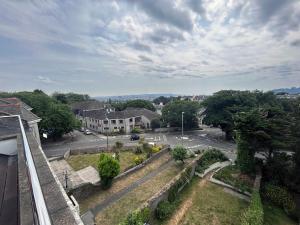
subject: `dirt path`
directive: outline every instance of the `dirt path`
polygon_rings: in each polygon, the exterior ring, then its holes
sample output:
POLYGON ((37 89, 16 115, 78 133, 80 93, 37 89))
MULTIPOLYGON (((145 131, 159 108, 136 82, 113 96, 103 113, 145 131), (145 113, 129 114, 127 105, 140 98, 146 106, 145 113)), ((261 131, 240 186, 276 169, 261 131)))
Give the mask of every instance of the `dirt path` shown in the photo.
MULTIPOLYGON (((176 211, 170 219, 167 225, 180 225, 186 213, 192 205, 194 197, 195 197, 196 193, 196 188, 194 188, 192 192, 188 198, 178 207, 181 207, 177 210, 176 211)), ((203 179, 201 179, 197 185, 197 188, 203 188, 208 181, 211 174, 212 173, 208 173, 203 179)))

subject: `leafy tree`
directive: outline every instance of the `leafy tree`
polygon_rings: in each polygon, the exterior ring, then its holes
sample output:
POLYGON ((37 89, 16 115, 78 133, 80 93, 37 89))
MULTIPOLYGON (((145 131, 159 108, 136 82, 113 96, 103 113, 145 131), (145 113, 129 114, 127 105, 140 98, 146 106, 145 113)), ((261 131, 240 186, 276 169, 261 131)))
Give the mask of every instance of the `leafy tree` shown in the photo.
POLYGON ((187 149, 182 146, 176 146, 172 151, 172 155, 175 161, 182 161, 180 162, 184 163, 184 159, 186 158, 187 154, 187 149))
POLYGON ((115 109, 116 111, 120 111, 125 110, 125 109, 130 107, 133 108, 144 108, 153 111, 155 111, 155 108, 150 101, 139 99, 135 100, 131 100, 124 102, 116 102, 112 103, 112 105, 115 109))
POLYGON ((153 130, 157 128, 160 128, 161 127, 161 123, 160 119, 156 118, 157 119, 153 119, 151 122, 151 127, 153 130))
POLYGON ((182 112, 184 112, 184 114, 183 125, 185 129, 189 129, 193 128, 198 127, 198 123, 197 114, 200 106, 199 104, 195 102, 187 101, 176 100, 176 101, 169 102, 162 110, 162 121, 164 121, 164 125, 168 124, 172 127, 181 127, 182 121, 182 112))
POLYGON ((32 112, 34 113, 42 119, 40 123, 39 122, 39 127, 40 133, 47 133, 50 138, 56 139, 62 136, 63 134, 71 132, 73 129, 79 127, 79 122, 71 111, 67 106, 62 104, 50 97, 46 94, 40 90, 36 90, 33 92, 26 92, 4 93, 0 94, 1 97, 16 97, 25 103, 33 108, 32 112))
POLYGON ((56 92, 54 93, 53 93, 52 97, 58 101, 64 104, 71 104, 76 102, 85 101, 90 99, 90 96, 86 94, 80 94, 69 92, 71 93, 62 93, 56 92))
POLYGON ((98 166, 99 174, 101 179, 101 183, 103 187, 104 188, 108 188, 111 186, 112 180, 113 178, 119 174, 120 170, 120 166, 118 161, 111 156, 106 154, 103 154, 103 152, 100 156, 98 166))
POLYGON ((163 103, 163 105, 165 105, 170 102, 173 98, 174 97, 169 97, 161 96, 159 97, 154 99, 153 102, 154 103, 158 105, 158 104, 163 103))
POLYGON ((248 91, 243 91, 226 90, 220 91, 215 93, 203 101, 202 104, 206 109, 205 112, 206 116, 203 121, 204 123, 209 125, 211 124, 215 126, 220 126, 223 131, 224 131, 226 135, 226 139, 230 140, 233 138, 234 122, 234 117, 235 113, 241 112, 243 111, 247 111, 252 108, 256 105, 256 99, 254 94, 248 91))

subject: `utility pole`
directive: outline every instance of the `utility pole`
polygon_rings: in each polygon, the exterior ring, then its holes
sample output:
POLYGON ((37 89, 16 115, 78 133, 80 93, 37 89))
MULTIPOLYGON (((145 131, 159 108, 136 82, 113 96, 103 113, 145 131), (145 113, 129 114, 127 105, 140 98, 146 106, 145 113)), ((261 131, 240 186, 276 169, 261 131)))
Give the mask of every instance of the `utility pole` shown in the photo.
POLYGON ((181 136, 182 142, 182 147, 183 145, 183 120, 184 112, 182 112, 182 138, 181 136))
MULTIPOLYGON (((108 150, 108 129, 106 129, 107 145, 107 152, 108 150)), ((109 121, 107 117, 106 118, 108 126, 109 128, 109 121)))

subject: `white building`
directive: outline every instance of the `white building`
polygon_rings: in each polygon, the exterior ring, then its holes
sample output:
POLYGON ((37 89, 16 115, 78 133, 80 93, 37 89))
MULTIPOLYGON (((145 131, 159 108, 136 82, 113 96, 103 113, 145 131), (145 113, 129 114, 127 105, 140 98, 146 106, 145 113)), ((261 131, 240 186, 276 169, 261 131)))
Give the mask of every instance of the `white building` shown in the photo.
POLYGON ((121 111, 112 111, 108 109, 104 109, 84 110, 78 113, 76 116, 82 123, 85 128, 101 133, 107 133, 120 132, 129 133, 135 128, 139 128, 149 130, 151 129, 151 121, 154 119, 159 119, 160 115, 147 109, 128 108, 128 109, 121 111))

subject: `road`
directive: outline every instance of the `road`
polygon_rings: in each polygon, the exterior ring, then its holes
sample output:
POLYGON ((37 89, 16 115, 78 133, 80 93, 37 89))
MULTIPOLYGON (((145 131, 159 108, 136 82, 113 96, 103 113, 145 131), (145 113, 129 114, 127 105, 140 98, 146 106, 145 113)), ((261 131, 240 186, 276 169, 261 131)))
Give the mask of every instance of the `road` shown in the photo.
MULTIPOLYGON (((204 130, 188 131, 184 132, 184 136, 185 137, 181 138, 181 132, 163 133, 149 133, 141 134, 145 139, 145 141, 149 142, 169 144, 172 147, 182 144, 186 147, 191 150, 212 148, 216 148, 224 151, 224 152, 230 159, 235 160, 236 154, 236 144, 223 140, 224 135, 219 129, 213 128, 205 128, 204 130)), ((74 131, 74 137, 66 136, 61 140, 56 142, 49 142, 42 145, 42 147, 47 157, 52 157, 61 156, 70 149, 75 148, 80 148, 106 146, 107 138, 106 136, 101 134, 85 135, 78 131, 74 131)), ((108 138, 109 146, 113 145, 116 141, 120 141, 127 145, 135 145, 139 142, 135 141, 130 141, 130 135, 119 135, 117 136, 109 136, 108 138)))

